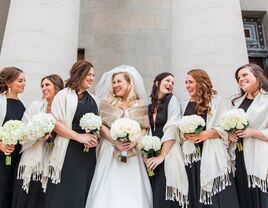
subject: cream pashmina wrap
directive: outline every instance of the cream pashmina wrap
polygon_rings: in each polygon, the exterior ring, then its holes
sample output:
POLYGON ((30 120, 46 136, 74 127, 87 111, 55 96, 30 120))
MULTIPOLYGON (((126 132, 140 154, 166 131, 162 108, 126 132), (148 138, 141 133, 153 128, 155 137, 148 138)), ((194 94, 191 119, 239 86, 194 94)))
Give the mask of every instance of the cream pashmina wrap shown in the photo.
MULTIPOLYGON (((200 202, 206 204, 212 204, 212 197, 221 191, 225 189, 226 186, 231 185, 229 175, 232 171, 232 168, 228 151, 228 143, 229 145, 228 134, 220 127, 220 115, 228 109, 222 99, 218 96, 213 96, 211 103, 211 113, 207 115, 206 130, 213 129, 217 131, 221 138, 209 139, 203 142, 203 149, 201 158, 200 177, 200 183, 201 187, 200 194, 200 202)), ((189 155, 187 154, 194 154, 195 150, 194 144, 190 141, 184 140, 182 147, 185 157, 185 162, 187 166, 196 161, 188 161, 189 155)), ((188 102, 184 106, 182 113, 184 112, 188 102)))
MULTIPOLYGON (((243 149, 245 165, 248 177, 248 186, 253 188, 257 187, 261 189, 263 192, 267 193, 268 181, 268 142, 257 139, 253 137, 243 138, 243 149)), ((255 98, 250 106, 246 112, 248 116, 249 126, 248 128, 252 128, 261 131, 268 141, 268 93, 262 90, 255 98)), ((235 102, 236 109, 242 102, 246 96, 245 95, 235 102)), ((232 159, 235 159, 235 152, 236 144, 231 149, 231 153, 232 159)))
POLYGON ((181 143, 180 139, 177 125, 180 118, 180 107, 178 102, 175 96, 173 95, 169 102, 168 109, 168 117, 167 122, 163 128, 164 134, 161 139, 161 143, 171 140, 175 140, 174 144, 167 155, 166 154, 164 168, 166 179, 166 200, 178 201, 181 207, 187 207, 188 203, 188 181, 186 172, 184 164, 183 156, 180 144, 181 143))
POLYGON ((2 127, 3 123, 3 122, 5 118, 7 107, 7 99, 5 94, 0 94, 0 109, 1 107, 0 114, 0 123, 2 127))
MULTIPOLYGON (((17 178, 23 180, 23 183, 22 188, 28 193, 30 181, 31 181, 31 176, 34 181, 41 181, 43 173, 43 162, 48 159, 48 158, 50 154, 47 150, 47 146, 45 142, 39 139, 35 140, 37 141, 29 141, 22 145, 22 149, 21 152, 23 152, 21 158, 18 169, 17 178)), ((22 121, 26 124, 30 121, 33 116, 39 113, 48 111, 47 110, 47 102, 44 98, 43 100, 34 102, 28 107, 23 116, 22 121)))
MULTIPOLYGON (((55 145, 50 156, 49 161, 45 161, 44 174, 42 185, 45 191, 46 189, 48 177, 53 181, 51 182, 56 184, 61 182, 61 172, 63 165, 66 153, 70 138, 66 138, 59 135, 57 135, 54 141, 55 145)), ((68 128, 72 129, 72 123, 76 110, 78 103, 78 97, 75 91, 69 88, 65 88, 58 93, 55 97, 52 104, 51 112, 57 120, 65 124, 68 128)), ((98 105, 98 103, 95 97, 91 94, 90 94, 93 98, 98 105)))

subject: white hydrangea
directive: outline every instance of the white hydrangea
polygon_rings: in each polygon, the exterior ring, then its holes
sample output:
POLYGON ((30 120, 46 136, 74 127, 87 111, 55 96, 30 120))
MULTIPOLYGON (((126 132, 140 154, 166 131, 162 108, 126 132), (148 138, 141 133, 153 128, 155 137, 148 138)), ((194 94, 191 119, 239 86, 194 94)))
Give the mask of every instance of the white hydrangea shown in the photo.
POLYGON ((205 121, 201 116, 195 115, 191 115, 187 116, 183 116, 180 120, 178 124, 178 127, 183 134, 188 133, 200 133, 195 131, 199 130, 197 129, 201 130, 203 129, 206 124, 205 125, 205 121))
POLYGON ((54 117, 51 114, 47 113, 41 113, 34 115, 32 118, 26 126, 23 131, 23 135, 22 139, 20 143, 23 143, 28 140, 36 140, 46 135, 52 131, 54 129, 56 121, 54 117))
POLYGON ((125 118, 120 118, 113 122, 111 126, 110 133, 113 140, 118 140, 122 139, 122 140, 127 138, 129 141, 134 142, 140 137, 141 133, 141 129, 139 123, 131 119, 125 118))
POLYGON ((93 113, 86 113, 85 116, 84 114, 80 120, 80 127, 88 133, 92 133, 92 134, 99 131, 101 129, 102 123, 101 117, 96 115, 93 113))
POLYGON ((140 141, 138 145, 139 149, 140 149, 145 152, 153 151, 156 152, 160 150, 161 148, 162 143, 161 142, 160 138, 155 136, 150 136, 146 135, 146 136, 141 137, 140 141))
POLYGON ((1 127, 0 128, 0 139, 4 144, 15 145, 20 141, 22 134, 22 130, 24 126, 23 122, 22 122, 18 120, 9 120, 1 127))
POLYGON ((239 108, 237 109, 232 109, 222 114, 220 118, 221 122, 221 127, 229 133, 238 129, 245 129, 248 125, 248 119, 247 115, 243 109, 239 108))

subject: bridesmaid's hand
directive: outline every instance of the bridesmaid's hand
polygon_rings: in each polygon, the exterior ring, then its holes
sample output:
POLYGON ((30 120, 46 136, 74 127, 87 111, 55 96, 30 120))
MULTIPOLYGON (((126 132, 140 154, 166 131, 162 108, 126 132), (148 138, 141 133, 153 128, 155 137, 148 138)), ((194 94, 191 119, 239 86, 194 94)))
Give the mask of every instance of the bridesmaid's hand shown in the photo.
POLYGON ((209 139, 207 135, 207 132, 206 131, 202 131, 198 134, 196 134, 194 143, 197 144, 201 142, 205 141, 209 139))
POLYGON ((187 140, 194 142, 195 142, 196 138, 196 135, 198 135, 194 133, 190 134, 192 133, 186 133, 185 135, 184 133, 184 138, 187 140))
POLYGON ((146 165, 148 169, 153 170, 160 164, 164 161, 164 157, 161 155, 158 156, 149 158, 148 158, 146 162, 146 165))
POLYGON ((254 134, 254 130, 250 128, 248 128, 244 130, 236 130, 235 133, 237 136, 237 137, 242 138, 252 137, 254 134))
POLYGON ((232 132, 231 134, 230 132, 228 136, 230 141, 236 143, 238 140, 238 136, 234 133, 232 132))
POLYGON ((9 155, 14 151, 15 147, 14 145, 6 145, 1 142, 0 143, 0 149, 5 155, 9 155))
POLYGON ((93 134, 79 134, 76 139, 78 142, 83 144, 88 147, 93 147, 97 146, 98 142, 98 141, 97 137, 93 134))

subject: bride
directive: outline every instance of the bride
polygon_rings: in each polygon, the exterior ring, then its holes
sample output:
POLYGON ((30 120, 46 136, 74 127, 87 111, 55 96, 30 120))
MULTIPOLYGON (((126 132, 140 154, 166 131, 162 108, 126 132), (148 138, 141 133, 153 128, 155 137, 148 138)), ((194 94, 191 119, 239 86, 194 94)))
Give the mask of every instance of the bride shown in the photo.
POLYGON ((100 81, 96 87, 96 95, 102 99, 100 106, 100 113, 103 123, 102 132, 103 140, 100 149, 94 176, 86 203, 86 208, 152 208, 152 193, 149 180, 147 174, 140 151, 136 148, 136 143, 113 141, 110 134, 110 128, 112 123, 118 118, 125 117, 132 119, 138 122, 142 129, 142 134, 145 134, 149 127, 149 121, 147 115, 147 107, 142 99, 146 99, 146 94, 142 78, 134 67, 125 65, 121 65, 108 72, 104 73, 100 81), (128 151, 135 154, 128 157, 126 163, 122 162, 115 152, 128 151))

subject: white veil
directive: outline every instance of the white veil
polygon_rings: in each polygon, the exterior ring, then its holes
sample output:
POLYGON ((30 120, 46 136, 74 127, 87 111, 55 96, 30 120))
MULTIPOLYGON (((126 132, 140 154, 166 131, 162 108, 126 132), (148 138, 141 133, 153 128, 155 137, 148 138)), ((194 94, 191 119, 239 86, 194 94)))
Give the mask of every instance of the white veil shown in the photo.
POLYGON ((112 83, 112 76, 114 73, 121 72, 126 72, 130 74, 132 76, 134 84, 134 88, 136 93, 139 98, 145 101, 146 104, 148 100, 148 98, 143 81, 143 79, 135 67, 128 65, 121 65, 117 67, 116 67, 109 71, 104 73, 96 86, 95 90, 95 94, 99 99, 103 99, 107 97, 112 83))

